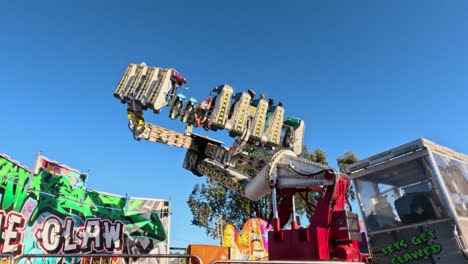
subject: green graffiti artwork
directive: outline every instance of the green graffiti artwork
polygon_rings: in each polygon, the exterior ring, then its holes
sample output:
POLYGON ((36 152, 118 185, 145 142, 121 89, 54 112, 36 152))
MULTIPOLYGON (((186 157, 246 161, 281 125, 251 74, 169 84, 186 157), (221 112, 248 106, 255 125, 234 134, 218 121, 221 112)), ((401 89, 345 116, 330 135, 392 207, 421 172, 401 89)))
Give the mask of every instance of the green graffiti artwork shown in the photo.
POLYGON ((8 210, 19 211, 23 206, 28 194, 27 189, 22 186, 27 186, 30 176, 30 172, 17 164, 13 163, 6 159, 0 156, 0 192, 2 195, 1 210, 8 210))
POLYGON ((84 217, 91 217, 93 215, 89 207, 81 206, 79 205, 85 195, 86 190, 79 188, 73 189, 65 178, 61 177, 55 177, 51 174, 41 170, 38 175, 35 175, 32 179, 30 187, 30 191, 32 195, 38 202, 38 204, 32 213, 28 222, 31 223, 35 222, 40 214, 48 211, 52 211, 56 214, 66 215, 71 214, 80 215, 84 217))
POLYGON ((427 230, 417 235, 413 236, 408 240, 400 240, 390 244, 380 249, 384 255, 392 255, 391 264, 404 264, 409 263, 416 260, 438 254, 442 251, 442 246, 438 243, 435 242, 437 238, 434 230, 427 230), (417 248, 416 249, 399 255, 393 254, 399 252, 399 251, 408 249, 410 245, 417 248))
POLYGON ((1 253, 11 253, 16 256, 33 253, 79 253, 100 252, 104 251, 108 253, 147 253, 154 252, 165 253, 158 244, 163 244, 166 248, 169 205, 168 201, 137 198, 131 198, 85 189, 85 178, 77 171, 44 159, 37 175, 33 175, 28 169, 0 153, 0 217, 7 219, 13 226, 11 227, 9 244, 4 246, 1 253), (51 229, 61 232, 68 240, 61 240, 66 246, 55 244, 47 240, 54 238, 47 235, 51 229), (93 230, 99 226, 100 234, 91 234, 86 230, 93 230), (13 251, 6 250, 14 243, 20 245, 13 251), (104 245, 100 247, 95 245, 104 245))

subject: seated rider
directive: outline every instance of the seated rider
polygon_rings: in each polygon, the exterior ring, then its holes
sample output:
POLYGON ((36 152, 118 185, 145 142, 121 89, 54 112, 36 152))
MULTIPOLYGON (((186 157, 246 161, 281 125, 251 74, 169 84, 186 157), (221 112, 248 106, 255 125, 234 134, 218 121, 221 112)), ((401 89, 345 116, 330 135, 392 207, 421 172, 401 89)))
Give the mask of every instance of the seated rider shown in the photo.
POLYGON ((420 222, 425 221, 436 218, 436 215, 433 208, 431 203, 428 197, 423 194, 416 194, 412 199, 412 201, 410 205, 410 213, 406 215, 402 219, 404 223, 408 224, 420 222))
POLYGON ((273 99, 269 99, 268 104, 268 108, 266 116, 265 125, 264 124, 264 129, 265 131, 268 127, 270 117, 273 115, 275 108, 273 105, 274 105, 274 101, 273 99))
POLYGON ((252 97, 251 104, 251 105, 257 107, 260 101, 261 100, 265 100, 265 96, 262 92, 260 95, 260 98, 259 99, 255 99, 255 101, 252 97))
POLYGON ((140 107, 135 107, 136 109, 130 105, 127 108, 127 113, 130 124, 135 127, 140 127, 145 125, 144 117, 143 112, 140 107))
POLYGON ((206 114, 210 109, 212 100, 209 96, 199 104, 195 112, 194 116, 195 122, 195 126, 198 127, 205 126, 208 130, 210 127, 210 121, 206 114))
POLYGON ((133 102, 131 106, 130 104, 127 109, 127 114, 129 122, 129 128, 132 130, 134 138, 137 140, 139 140, 136 136, 143 132, 145 128, 145 124, 143 112, 141 108, 135 104, 133 102))
POLYGON ((285 134, 282 141, 282 147, 286 149, 292 149, 293 145, 293 131, 291 127, 287 127, 285 133, 285 134))

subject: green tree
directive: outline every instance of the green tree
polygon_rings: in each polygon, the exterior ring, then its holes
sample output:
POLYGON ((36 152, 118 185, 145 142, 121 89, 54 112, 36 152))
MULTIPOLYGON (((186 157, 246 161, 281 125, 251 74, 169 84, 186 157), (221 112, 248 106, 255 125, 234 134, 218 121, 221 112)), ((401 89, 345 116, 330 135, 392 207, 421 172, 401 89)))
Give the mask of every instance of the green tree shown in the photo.
MULTIPOLYGON (((207 179, 205 183, 195 185, 189 197, 187 202, 192 212, 192 224, 205 229, 206 234, 216 239, 218 234, 217 225, 217 220, 220 216, 225 223, 233 224, 238 230, 242 229, 244 223, 250 218, 256 217, 262 219, 269 220, 271 213, 271 195, 267 195, 258 201, 252 201, 242 196, 236 192, 224 186, 213 180, 207 179)), ((316 203, 317 193, 298 193, 295 198, 296 204, 296 213, 299 215, 306 215, 309 219, 313 213, 313 207, 316 203), (305 202, 301 195, 307 199, 308 203, 305 202)), ((309 153, 305 147, 301 156, 312 161, 328 165, 327 156, 323 150, 319 149, 309 153)))
MULTIPOLYGON (((308 219, 312 216, 314 212, 314 208, 317 202, 318 193, 314 193, 300 192, 295 195, 296 213, 300 215, 306 215, 308 219)), ((303 146, 303 151, 300 155, 304 158, 315 162, 323 164, 328 166, 327 156, 325 152, 319 148, 318 148, 312 152, 308 152, 307 146, 303 146)))
POLYGON ((206 234, 217 239, 217 220, 219 216, 225 222, 232 224, 237 228, 241 230, 244 223, 250 218, 255 218, 268 219, 271 211, 270 202, 271 196, 267 195, 258 201, 252 201, 242 196, 238 193, 208 178, 205 183, 195 185, 188 199, 188 204, 192 212, 193 217, 191 221, 193 225, 201 227, 205 229, 206 234))
MULTIPOLYGON (((343 172, 343 174, 345 170, 345 166, 356 162, 359 161, 359 160, 355 153, 351 151, 347 151, 345 154, 337 158, 337 162, 340 172, 343 172)), ((348 197, 350 197, 352 201, 353 200, 355 199, 355 194, 353 186, 351 184, 351 188, 348 191, 348 197)))
POLYGON ((316 149, 310 156, 309 159, 315 162, 323 164, 328 166, 329 165, 327 160, 327 156, 325 152, 324 151, 320 149, 316 149))
POLYGON ((347 151, 345 154, 337 158, 337 162, 340 172, 344 172, 345 168, 345 165, 348 165, 356 162, 359 161, 359 160, 355 153, 351 151, 347 151))

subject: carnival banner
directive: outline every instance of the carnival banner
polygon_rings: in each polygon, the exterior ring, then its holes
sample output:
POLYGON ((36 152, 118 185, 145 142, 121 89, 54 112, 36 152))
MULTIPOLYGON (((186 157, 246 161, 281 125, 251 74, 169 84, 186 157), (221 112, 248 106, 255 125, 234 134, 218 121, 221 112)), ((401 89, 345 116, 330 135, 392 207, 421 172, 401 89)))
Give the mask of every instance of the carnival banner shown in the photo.
MULTIPOLYGON (((169 201, 138 198, 131 198, 103 192, 86 189, 86 175, 67 166, 40 156, 38 158, 33 172, 4 154, 0 154, 0 221, 5 225, 1 232, 0 253, 11 254, 15 257, 25 254, 94 253, 108 253, 112 254, 133 253, 143 254, 148 253, 168 253, 169 221, 169 201)), ((75 258, 65 259, 60 263, 79 263, 88 261, 75 258)), ((46 260, 37 259, 37 263, 46 263, 46 260)), ((127 261, 119 258, 119 262, 127 261)))
POLYGON ((224 230, 223 246, 230 247, 231 250, 230 259, 241 260, 264 260, 268 259, 268 232, 271 228, 266 221, 258 218, 253 218, 246 221, 240 234, 232 224, 227 224, 224 230))

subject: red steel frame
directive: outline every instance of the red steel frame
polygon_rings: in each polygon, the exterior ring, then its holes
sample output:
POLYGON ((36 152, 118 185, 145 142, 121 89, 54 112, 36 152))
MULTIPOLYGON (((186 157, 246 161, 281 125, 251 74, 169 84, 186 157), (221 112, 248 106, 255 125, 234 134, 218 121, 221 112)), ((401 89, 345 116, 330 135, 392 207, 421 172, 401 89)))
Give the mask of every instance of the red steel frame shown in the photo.
MULTIPOLYGON (((335 185, 320 187, 322 194, 318 199, 314 214, 311 218, 309 227, 305 228, 298 228, 296 221, 293 221, 290 230, 281 230, 280 227, 285 225, 288 221, 294 209, 293 202, 294 194, 299 191, 296 189, 282 189, 278 190, 278 207, 276 217, 274 211, 273 224, 274 230, 269 232, 269 238, 268 243, 270 260, 301 260, 305 261, 322 260, 337 260, 354 262, 361 261, 366 261, 366 256, 360 253, 357 240, 349 240, 347 229, 339 228, 332 228, 337 226, 337 223, 346 223, 346 217, 345 208, 347 191, 350 186, 350 180, 347 175, 341 174, 336 177, 335 185)), ((276 196, 276 190, 274 190, 272 195, 276 196)), ((325 175, 333 177, 335 175, 325 175)))

